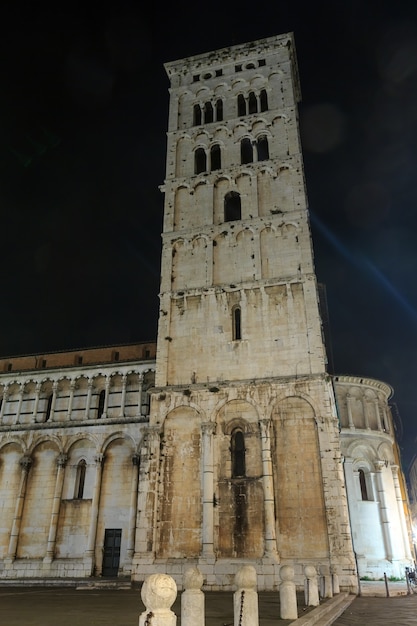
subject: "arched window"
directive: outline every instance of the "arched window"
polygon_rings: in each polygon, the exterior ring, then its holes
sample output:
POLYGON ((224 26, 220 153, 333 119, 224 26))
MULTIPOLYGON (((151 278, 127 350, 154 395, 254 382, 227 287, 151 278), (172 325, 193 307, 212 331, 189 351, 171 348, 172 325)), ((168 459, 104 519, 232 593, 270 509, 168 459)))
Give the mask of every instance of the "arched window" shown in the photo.
POLYGON ((222 121, 223 119, 223 103, 222 99, 218 99, 216 102, 216 121, 222 121))
POLYGON ((245 461, 245 440, 243 430, 237 429, 232 432, 231 444, 232 478, 244 477, 246 472, 245 461))
POLYGON ((359 469, 359 479, 361 494, 362 500, 367 501, 369 500, 365 473, 363 469, 359 469))
POLYGON ((97 411, 97 419, 100 419, 102 416, 104 411, 105 397, 105 391, 104 389, 100 391, 99 395, 97 411))
POLYGON ((261 112, 269 110, 268 109, 268 103, 267 94, 266 90, 262 90, 260 93, 260 108, 261 112))
POLYGON ((253 149, 251 141, 249 138, 243 138, 241 141, 241 164, 253 163, 253 149))
POLYGON ((76 499, 82 499, 84 495, 84 491, 86 471, 86 462, 83 458, 77 465, 76 478, 75 482, 74 497, 76 499))
POLYGON ((210 153, 210 157, 211 171, 217 170, 221 168, 221 150, 219 145, 218 144, 214 144, 211 148, 210 153))
POLYGON ((256 96, 254 92, 250 92, 249 95, 249 114, 252 114, 257 113, 257 100, 256 96))
POLYGON ((47 422, 50 418, 51 414, 52 404, 53 394, 50 394, 48 398, 47 403, 45 417, 45 422, 47 422))
POLYGON ((213 122, 213 107, 211 102, 206 102, 204 108, 204 121, 205 123, 209 123, 213 122))
POLYGON ((224 218, 225 222, 239 220, 241 219, 241 203, 240 194, 236 192, 230 192, 226 194, 224 201, 224 218))
POLYGON ((257 143, 257 160, 260 161, 268 160, 269 158, 269 151, 268 140, 266 136, 262 136, 258 138, 257 143))
POLYGON ((239 94, 237 103, 238 105, 238 116, 245 116, 246 114, 246 102, 244 97, 243 94, 239 94))
POLYGON ((233 308, 232 313, 233 338, 233 340, 238 341, 236 340, 241 340, 242 335, 241 332, 241 311, 240 307, 237 306, 233 308))
POLYGON ((206 172, 207 166, 207 160, 206 153, 204 148, 197 148, 195 152, 195 174, 200 174, 198 173, 206 172))
POLYGON ((201 108, 199 104, 195 104, 193 108, 193 121, 194 125, 201 125, 202 119, 201 108))

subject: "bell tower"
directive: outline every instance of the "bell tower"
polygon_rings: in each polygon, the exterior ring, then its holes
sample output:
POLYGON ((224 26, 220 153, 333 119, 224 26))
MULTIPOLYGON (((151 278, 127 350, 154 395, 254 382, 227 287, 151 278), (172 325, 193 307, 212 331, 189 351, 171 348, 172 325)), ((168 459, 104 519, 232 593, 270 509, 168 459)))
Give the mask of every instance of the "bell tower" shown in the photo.
POLYGON ((165 192, 160 321, 158 339, 157 385, 172 385, 203 382, 250 380, 268 377, 301 376, 324 373, 325 358, 312 253, 298 124, 297 103, 300 97, 297 67, 292 37, 286 35, 166 64, 171 86, 165 192))
POLYGON ((293 562, 301 585, 303 565, 321 563, 339 568, 342 585, 354 590, 354 564, 340 450, 338 424, 331 381, 327 375, 307 207, 297 110, 300 94, 293 34, 285 34, 168 63, 165 67, 170 80, 170 94, 165 193, 156 383, 152 396, 149 435, 141 462, 142 513, 137 531, 136 578, 151 571, 154 559, 175 577, 183 560, 194 559, 202 570, 208 587, 226 589, 241 560, 254 563, 264 577, 261 589, 277 589, 280 562, 293 562))

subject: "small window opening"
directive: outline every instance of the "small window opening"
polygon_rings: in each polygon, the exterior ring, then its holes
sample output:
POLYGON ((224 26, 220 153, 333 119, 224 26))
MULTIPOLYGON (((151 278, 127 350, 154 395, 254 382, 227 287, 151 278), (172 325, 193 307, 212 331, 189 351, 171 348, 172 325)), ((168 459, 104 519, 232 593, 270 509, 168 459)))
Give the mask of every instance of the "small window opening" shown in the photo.
POLYGON ((257 100, 256 96, 254 92, 250 92, 249 95, 249 114, 252 114, 257 113, 257 100))
POLYGON ((150 358, 150 351, 149 349, 145 349, 144 356, 145 360, 146 359, 150 358))
POLYGON ((221 69, 217 69, 215 72, 216 77, 219 77, 223 75, 223 70, 221 69))
POLYGON ((241 311, 240 307, 235 307, 233 310, 233 340, 237 341, 241 339, 242 335, 241 334, 241 311))
POLYGON ((255 67, 256 67, 254 63, 250 62, 252 63, 249 63, 247 64, 245 69, 255 69, 255 67))
POLYGON ((77 499, 83 499, 84 493, 85 480, 86 472, 86 461, 82 459, 77 466, 76 479, 75 483, 74 498, 77 499))
POLYGON ((195 174, 206 172, 207 166, 207 160, 206 153, 204 149, 205 148, 197 148, 195 152, 195 174))
POLYGON ((230 221, 241 220, 241 199, 239 193, 235 192, 230 192, 226 194, 224 202, 224 217, 226 222, 230 221))
POLYGON ((112 356, 112 360, 117 362, 118 360, 119 362, 120 355, 119 351, 113 351, 112 356))
POLYGON ((243 138, 241 142, 241 164, 253 163, 253 149, 251 141, 249 138, 243 138))
POLYGON ((257 160, 260 161, 268 160, 269 158, 269 151, 268 140, 266 136, 262 136, 258 138, 257 143, 257 160))
POLYGON ((246 472, 245 463, 245 444, 244 433, 240 430, 235 430, 232 434, 231 448, 232 458, 232 478, 244 477, 246 472))
POLYGON ((242 66, 240 63, 239 65, 235 65, 235 71, 237 72, 241 72, 242 70, 242 66))
POLYGON ((41 363, 41 367, 44 368, 46 368, 46 363, 47 363, 46 359, 42 359, 41 363))
POLYGON ((193 78, 193 82, 199 82, 200 78, 200 75, 194 75, 193 78))
POLYGON ((210 153, 211 171, 215 171, 216 170, 221 169, 221 150, 219 145, 217 144, 216 144, 211 147, 210 153))
POLYGON ((245 116, 246 114, 246 102, 244 96, 241 94, 239 94, 237 104, 238 102, 238 116, 245 116))
POLYGON ((50 394, 48 398, 47 403, 45 415, 45 422, 46 422, 50 419, 51 413, 52 404, 53 394, 50 394))
POLYGON ((12 363, 8 363, 7 366, 7 370, 8 372, 12 371, 12 363))
POLYGON ((209 123, 213 122, 213 107, 211 102, 207 102, 204 107, 204 121, 205 123, 209 123))
POLYGON ((75 361, 76 365, 82 365, 83 361, 83 357, 79 355, 77 355, 75 361))
POLYGON ((259 67, 267 65, 266 64, 266 60, 264 59, 260 59, 258 63, 259 67))
POLYGON ((360 469, 359 470, 359 478, 361 493, 362 500, 367 501, 369 500, 365 474, 364 470, 360 469))
POLYGON ((101 390, 99 395, 97 411, 97 419, 100 419, 102 416, 104 411, 105 395, 105 390, 101 390))
POLYGON ((266 90, 262 90, 260 93, 260 106, 261 112, 269 110, 268 109, 268 101, 267 94, 266 90))
POLYGON ((199 104, 195 104, 193 108, 193 121, 194 125, 201 125, 202 121, 202 117, 201 108, 199 104))
POLYGON ((218 99, 216 102, 216 120, 218 121, 222 121, 223 119, 223 103, 222 99, 218 99))

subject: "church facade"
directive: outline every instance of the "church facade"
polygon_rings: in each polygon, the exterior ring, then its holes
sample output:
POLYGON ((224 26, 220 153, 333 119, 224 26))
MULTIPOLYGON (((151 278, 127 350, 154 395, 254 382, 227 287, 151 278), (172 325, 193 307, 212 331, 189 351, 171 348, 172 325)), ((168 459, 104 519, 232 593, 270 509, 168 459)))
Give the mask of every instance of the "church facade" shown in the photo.
POLYGON ((338 573, 342 587, 355 591, 358 574, 379 577, 381 570, 397 576, 411 560, 401 474, 394 453, 395 436, 388 404, 392 389, 377 380, 328 376, 310 232, 298 122, 299 83, 293 36, 287 34, 167 63, 170 95, 161 276, 158 343, 44 356, 5 360, 0 380, 0 491, 2 495, 0 531, 0 574, 3 578, 126 575, 137 581, 154 572, 170 573, 180 583, 184 568, 193 562, 202 570, 208 589, 230 589, 236 569, 245 561, 256 565, 260 589, 277 589, 281 564, 293 564, 299 585, 306 565, 326 565, 338 573))

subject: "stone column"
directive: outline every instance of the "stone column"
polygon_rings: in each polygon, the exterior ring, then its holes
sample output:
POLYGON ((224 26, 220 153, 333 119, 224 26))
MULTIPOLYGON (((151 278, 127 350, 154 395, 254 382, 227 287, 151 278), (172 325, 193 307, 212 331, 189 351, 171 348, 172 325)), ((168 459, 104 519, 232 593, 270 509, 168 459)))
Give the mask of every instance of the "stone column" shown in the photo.
POLYGON ((393 477, 396 498, 399 518, 400 519, 402 540, 403 540, 404 552, 405 558, 412 559, 411 554, 409 541, 405 517, 403 502, 399 480, 398 475, 399 469, 399 465, 391 465, 391 469, 393 477))
POLYGON ((280 603, 280 617, 284 620, 296 620, 298 617, 297 605, 296 588, 294 580, 294 568, 288 565, 285 565, 280 568, 279 574, 282 582, 281 582, 279 587, 280 603))
POLYGON ((58 384, 55 380, 52 385, 52 397, 50 414, 49 421, 54 421, 54 416, 56 401, 57 396, 58 384))
POLYGON ((24 456, 19 462, 21 469, 21 474, 17 497, 16 500, 15 509, 8 549, 7 560, 9 563, 15 560, 17 547, 20 530, 22 515, 26 492, 28 474, 33 460, 28 456, 24 456))
POLYGON ((2 402, 1 401, 0 412, 0 422, 2 422, 4 415, 5 411, 5 407, 8 399, 8 388, 6 384, 3 389, 2 402))
POLYGON ((108 409, 110 383, 111 381, 109 376, 107 379, 106 377, 105 387, 105 391, 104 404, 103 409, 102 418, 106 418, 108 409))
POLYGON ((76 386, 76 382, 71 380, 69 390, 70 390, 68 402, 67 416, 67 420, 71 422, 72 416, 72 411, 73 405, 74 393, 76 386))
POLYGON ((259 421, 261 433, 262 456, 263 476, 264 504, 265 526, 265 555, 277 559, 277 548, 275 522, 275 504, 272 465, 271 453, 270 430, 271 424, 270 420, 265 419, 259 421))
POLYGON ((58 456, 57 463, 57 472, 52 507, 51 517, 48 537, 46 554, 43 560, 43 565, 48 565, 52 562, 54 555, 58 525, 64 478, 64 472, 67 459, 67 455, 62 454, 58 456))
POLYGON ((129 524, 127 544, 127 558, 130 562, 134 556, 135 542, 136 520, 137 514, 138 492, 138 485, 140 462, 140 457, 137 453, 132 455, 133 473, 132 471, 131 489, 130 508, 129 517, 129 524))
POLYGON ((214 472, 213 449, 213 436, 216 425, 212 422, 206 422, 202 424, 202 445, 203 449, 202 453, 203 471, 203 513, 202 536, 202 552, 204 557, 213 557, 214 553, 214 513, 213 509, 214 487, 214 472))
POLYGON ((176 616, 170 609, 176 598, 177 594, 177 587, 173 578, 165 574, 152 574, 146 578, 142 586, 141 595, 145 610, 139 617, 139 626, 176 626, 176 616))
POLYGON ((203 582, 203 577, 200 571, 195 567, 189 567, 184 574, 184 590, 181 596, 181 626, 205 626, 205 599, 204 594, 201 590, 203 582))
POLYGON ((352 407, 351 405, 352 401, 352 397, 348 394, 347 393, 346 399, 349 428, 353 429, 354 427, 354 425, 352 413, 352 407))
POLYGON ((102 467, 104 458, 104 454, 97 454, 95 458, 95 463, 96 471, 93 491, 93 495, 91 507, 90 522, 87 544, 87 548, 85 553, 85 557, 88 561, 88 563, 91 568, 91 574, 94 574, 95 554, 95 549, 97 528, 100 496, 102 473, 102 467))
POLYGON ((125 408, 126 396, 127 375, 125 373, 122 377, 122 386, 121 397, 120 412, 119 417, 124 417, 125 408))
POLYGON ((24 393, 24 383, 21 383, 21 387, 19 393, 18 405, 17 408, 16 413, 13 420, 13 424, 17 424, 19 421, 22 405, 24 393))
POLYGON ((36 386, 35 393, 35 397, 33 410, 32 417, 32 421, 35 422, 37 421, 37 417, 39 402, 41 389, 42 387, 42 383, 37 383, 36 386))
POLYGON ((259 626, 258 598, 257 589, 257 574, 255 568, 251 565, 243 565, 237 572, 235 576, 235 583, 237 590, 234 594, 233 600, 234 606, 234 626, 259 626))
POLYGON ((142 412, 141 413, 142 397, 143 379, 143 375, 141 372, 138 376, 139 380, 138 400, 137 407, 137 416, 141 416, 142 412))
POLYGON ((140 470, 138 493, 138 515, 135 546, 136 550, 134 560, 144 559, 153 561, 154 541, 154 530, 156 526, 156 509, 158 501, 158 477, 160 434, 160 426, 150 426, 147 433, 145 442, 142 448, 140 470))
POLYGON ((386 554, 386 560, 392 561, 393 555, 389 515, 387 506, 383 481, 382 472, 385 465, 384 461, 375 461, 376 479, 376 483, 381 519, 382 532, 383 536, 386 554))
POLYGON ((375 413, 376 413, 378 428, 379 431, 382 431, 382 425, 381 418, 378 401, 376 400, 374 400, 375 413))
POLYGON ((89 379, 88 383, 87 392, 86 402, 85 413, 85 419, 87 420, 89 417, 90 408, 93 385, 93 381, 89 379))

